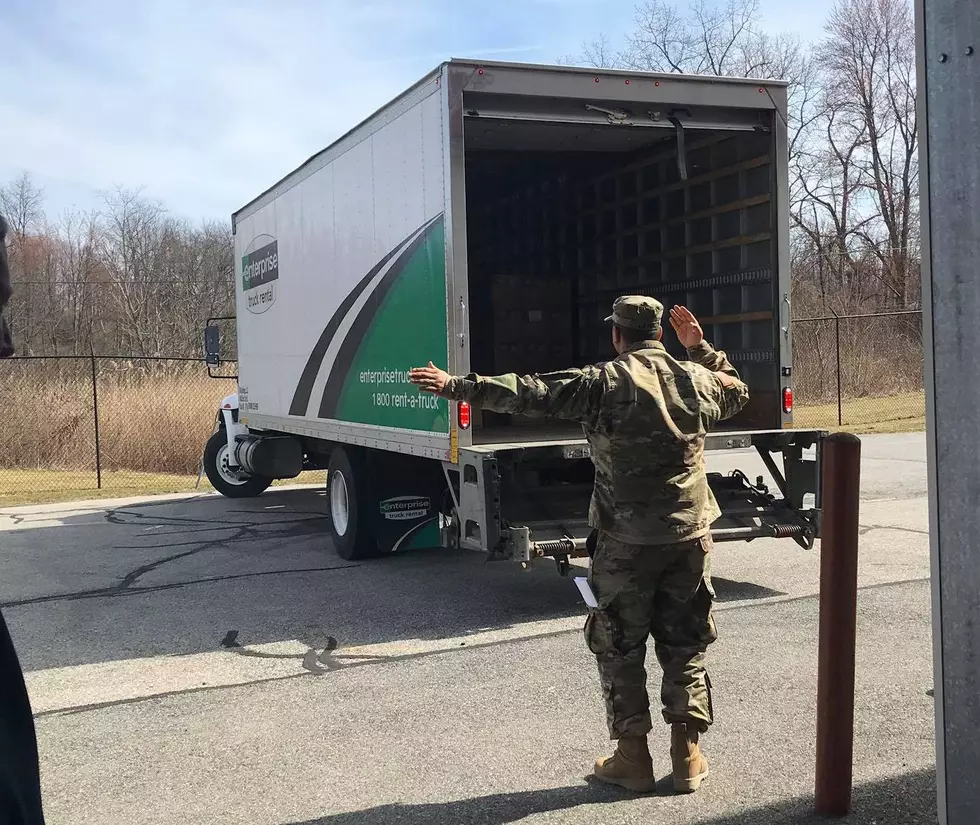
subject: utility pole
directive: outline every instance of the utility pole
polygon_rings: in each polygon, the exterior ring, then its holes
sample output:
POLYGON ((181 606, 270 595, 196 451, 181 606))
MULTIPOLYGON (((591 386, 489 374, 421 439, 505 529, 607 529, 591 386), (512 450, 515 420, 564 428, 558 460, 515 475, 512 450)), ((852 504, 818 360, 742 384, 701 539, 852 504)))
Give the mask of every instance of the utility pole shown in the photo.
POLYGON ((916 0, 921 208, 923 249, 922 264, 929 472, 930 530, 933 607, 938 806, 941 825, 975 825, 980 809, 980 780, 975 767, 980 763, 980 455, 980 241, 980 2, 976 0, 916 0))

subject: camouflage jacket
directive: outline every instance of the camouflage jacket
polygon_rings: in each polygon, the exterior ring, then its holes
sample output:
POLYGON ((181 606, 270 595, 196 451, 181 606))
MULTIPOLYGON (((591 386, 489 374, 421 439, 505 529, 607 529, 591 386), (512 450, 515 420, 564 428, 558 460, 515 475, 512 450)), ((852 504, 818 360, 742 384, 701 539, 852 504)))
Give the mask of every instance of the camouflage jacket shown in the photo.
POLYGON ((446 390, 448 397, 501 413, 574 420, 583 424, 595 469, 595 486, 590 509, 590 524, 622 542, 644 544, 672 543, 704 536, 721 513, 707 481, 704 463, 704 437, 716 424, 737 414, 748 402, 748 390, 725 355, 704 342, 688 351, 691 362, 676 361, 658 341, 645 341, 606 364, 531 376, 511 374, 489 377, 474 375, 452 377, 446 390))

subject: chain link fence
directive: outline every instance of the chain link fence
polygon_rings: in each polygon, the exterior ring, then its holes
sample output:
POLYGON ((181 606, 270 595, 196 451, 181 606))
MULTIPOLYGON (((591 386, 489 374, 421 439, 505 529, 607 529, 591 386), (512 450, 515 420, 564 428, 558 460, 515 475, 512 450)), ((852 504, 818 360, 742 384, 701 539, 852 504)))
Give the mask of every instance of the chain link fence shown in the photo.
MULTIPOLYGON (((200 360, 71 356, 0 359, 0 426, 4 441, 0 454, 0 505, 110 495, 120 496, 195 490, 204 445, 211 432, 221 398, 235 391, 235 364, 225 363, 220 372, 228 377, 215 380, 200 360)), ((925 412, 922 369, 922 319, 920 311, 879 314, 798 319, 794 323, 795 426, 802 428, 847 428, 861 433, 925 429, 925 412)), ((313 483, 323 478, 305 472, 297 481, 313 483)), ((204 476, 199 489, 212 489, 204 476)))
MULTIPOLYGON (((234 377, 215 380, 200 360, 70 356, 17 358, 0 361, 0 426, 4 435, 0 456, 0 505, 110 495, 180 492, 195 489, 204 443, 210 435, 221 399, 236 389, 234 377)), ((222 374, 234 375, 234 365, 223 365, 222 374)), ((205 476, 200 489, 211 489, 205 476)))
POLYGON ((922 311, 903 311, 847 316, 830 316, 793 320, 795 425, 801 428, 843 428, 862 433, 910 431, 925 429, 925 399, 923 379, 922 311))

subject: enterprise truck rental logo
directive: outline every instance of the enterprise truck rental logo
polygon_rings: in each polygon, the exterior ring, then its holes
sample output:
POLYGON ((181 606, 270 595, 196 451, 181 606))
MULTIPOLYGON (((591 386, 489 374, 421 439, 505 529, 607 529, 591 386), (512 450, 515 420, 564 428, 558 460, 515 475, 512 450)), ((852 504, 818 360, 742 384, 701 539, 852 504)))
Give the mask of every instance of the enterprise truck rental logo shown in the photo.
POLYGON ((392 521, 400 521, 415 520, 428 515, 431 508, 431 502, 429 498, 417 496, 404 496, 389 499, 380 503, 380 511, 384 519, 392 521))
POLYGON ((264 313, 276 302, 276 282, 279 277, 279 264, 278 241, 270 235, 260 235, 250 243, 242 260, 242 286, 248 311, 254 314, 264 313))

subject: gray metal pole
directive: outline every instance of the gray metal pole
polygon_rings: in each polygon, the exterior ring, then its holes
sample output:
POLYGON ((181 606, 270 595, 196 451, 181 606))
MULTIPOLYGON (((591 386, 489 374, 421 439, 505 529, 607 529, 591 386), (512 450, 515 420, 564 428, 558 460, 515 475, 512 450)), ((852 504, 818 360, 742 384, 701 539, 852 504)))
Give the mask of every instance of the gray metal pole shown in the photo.
POLYGON ((100 422, 97 385, 98 383, 96 363, 94 350, 90 341, 90 359, 93 402, 94 437, 95 441, 95 458, 97 477, 97 489, 102 490, 102 485, 101 442, 100 439, 100 422))
POLYGON ((838 416, 838 426, 842 426, 842 379, 841 356, 840 327, 840 317, 836 311, 834 312, 835 328, 836 350, 836 380, 838 416))
POLYGON ((916 0, 923 259, 922 266, 928 436, 938 794, 939 819, 942 825, 975 825, 980 809, 980 781, 975 770, 980 761, 980 627, 977 608, 980 597, 980 509, 977 502, 980 478, 974 434, 980 426, 980 146, 980 1, 976 0, 916 0))

